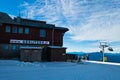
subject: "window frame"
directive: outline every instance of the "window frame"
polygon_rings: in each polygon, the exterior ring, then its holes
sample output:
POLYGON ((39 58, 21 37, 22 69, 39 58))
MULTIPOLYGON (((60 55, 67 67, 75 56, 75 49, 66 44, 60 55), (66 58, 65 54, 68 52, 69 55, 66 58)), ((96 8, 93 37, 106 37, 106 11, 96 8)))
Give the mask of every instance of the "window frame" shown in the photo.
POLYGON ((5 27, 5 32, 10 33, 11 31, 11 26, 6 25, 8 26, 5 27))
POLYGON ((25 34, 29 34, 29 28, 25 28, 24 32, 25 34))
POLYGON ((7 44, 4 45, 4 50, 9 50, 9 45, 7 44))
POLYGON ((46 30, 45 29, 41 29, 39 30, 40 34, 39 32, 40 37, 44 37, 42 38, 46 37, 46 30))
POLYGON ((17 45, 13 44, 12 46, 12 50, 17 50, 17 45))
POLYGON ((14 26, 12 29, 12 33, 18 33, 18 27, 14 26))
POLYGON ((22 34, 23 33, 23 29, 24 28, 20 27, 19 26, 18 33, 22 34))

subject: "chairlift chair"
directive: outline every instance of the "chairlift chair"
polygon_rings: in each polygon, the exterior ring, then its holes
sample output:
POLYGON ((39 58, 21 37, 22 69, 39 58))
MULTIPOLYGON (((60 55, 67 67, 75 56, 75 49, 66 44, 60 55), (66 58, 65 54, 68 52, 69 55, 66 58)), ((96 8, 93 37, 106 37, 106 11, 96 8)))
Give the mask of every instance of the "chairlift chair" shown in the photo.
POLYGON ((108 49, 109 51, 113 51, 113 50, 110 46, 108 49))

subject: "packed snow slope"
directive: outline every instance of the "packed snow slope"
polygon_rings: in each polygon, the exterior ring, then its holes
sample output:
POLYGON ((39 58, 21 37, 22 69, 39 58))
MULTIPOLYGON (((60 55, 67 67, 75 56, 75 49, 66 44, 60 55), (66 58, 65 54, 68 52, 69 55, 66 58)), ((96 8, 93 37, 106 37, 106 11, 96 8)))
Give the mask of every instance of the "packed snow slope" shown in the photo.
POLYGON ((26 62, 22 62, 14 60, 0 60, 0 80, 120 80, 120 65, 116 65, 107 63, 108 64, 103 64, 95 62, 91 62, 91 61, 79 63, 63 62, 36 62, 32 63, 26 62))

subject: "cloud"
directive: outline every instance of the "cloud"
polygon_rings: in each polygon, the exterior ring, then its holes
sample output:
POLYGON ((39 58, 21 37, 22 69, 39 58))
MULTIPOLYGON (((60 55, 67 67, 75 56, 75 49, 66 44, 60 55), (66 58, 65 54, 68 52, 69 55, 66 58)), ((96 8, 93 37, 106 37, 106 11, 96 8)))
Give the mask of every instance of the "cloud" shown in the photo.
MULTIPOLYGON (((119 44, 120 42, 120 37, 119 33, 120 27, 120 1, 118 0, 35 0, 35 1, 31 3, 25 2, 22 4, 20 6, 22 10, 22 14, 26 17, 32 19, 44 20, 48 22, 49 23, 55 24, 56 26, 60 26, 67 27, 70 29, 68 33, 67 34, 69 35, 69 39, 73 40, 74 41, 104 41, 113 42, 118 41, 119 44)), ((97 44, 96 42, 95 44, 97 44)))
POLYGON ((120 37, 119 33, 120 27, 120 23, 119 19, 120 21, 120 17, 119 13, 120 15, 120 10, 115 10, 117 11, 111 11, 111 13, 108 11, 101 12, 97 13, 93 13, 89 18, 88 16, 88 19, 85 24, 81 25, 83 26, 77 27, 75 30, 72 26, 71 30, 72 30, 70 33, 75 35, 70 37, 75 40, 98 40, 113 41, 120 41, 120 37))
MULTIPOLYGON (((98 3, 94 3, 94 5, 92 5, 97 7, 90 7, 90 4, 86 5, 89 6, 90 9, 86 8, 87 9, 83 10, 83 15, 84 13, 86 14, 87 12, 91 12, 87 14, 89 14, 89 16, 83 18, 86 18, 85 22, 81 25, 74 26, 70 27, 70 34, 72 34, 71 38, 74 40, 78 41, 91 40, 95 40, 110 41, 120 41, 119 35, 120 25, 120 17, 119 13, 120 15, 120 10, 119 8, 120 6, 116 8, 111 8, 107 7, 104 3, 98 5, 98 3)), ((110 4, 109 2, 108 4, 110 4)))
POLYGON ((78 18, 80 17, 79 13, 81 12, 83 7, 80 8, 79 5, 81 4, 77 1, 79 0, 56 0, 58 1, 54 0, 36 0, 36 1, 32 3, 24 2, 25 3, 21 4, 22 12, 24 15, 24 17, 28 16, 26 17, 33 19, 35 18, 41 20, 45 20, 50 23, 56 23, 56 25, 64 25, 69 27, 70 25, 74 25, 78 23, 78 21, 82 18, 78 18))

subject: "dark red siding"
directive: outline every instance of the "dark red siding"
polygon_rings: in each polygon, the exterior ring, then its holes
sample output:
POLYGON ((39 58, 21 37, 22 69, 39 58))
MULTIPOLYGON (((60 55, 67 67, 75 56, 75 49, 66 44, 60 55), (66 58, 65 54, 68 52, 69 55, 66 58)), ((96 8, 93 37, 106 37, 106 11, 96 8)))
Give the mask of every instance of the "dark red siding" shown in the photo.
POLYGON ((64 35, 65 31, 55 29, 53 33, 53 29, 49 28, 51 29, 47 28, 45 28, 31 27, 19 25, 5 24, 4 25, 0 27, 0 43, 8 43, 9 45, 10 39, 26 40, 37 40, 46 41, 50 41, 50 45, 58 46, 62 46, 63 44, 63 33, 64 35), (12 33, 12 29, 14 26, 18 27, 19 29, 19 27, 23 28, 23 32, 25 28, 29 28, 29 34, 27 34, 21 33, 23 34, 17 33, 12 33), (46 30, 46 37, 40 37, 40 32, 39 34, 40 29, 42 29, 46 30), (5 32, 5 28, 7 25, 11 26, 11 32, 9 33, 5 32), (52 39, 54 43, 52 45, 52 39), (55 35, 52 35, 53 34, 55 35))
MULTIPOLYGON (((44 21, 40 21, 27 19, 22 18, 19 16, 13 19, 7 14, 5 13, 0 12, 0 58, 19 58, 20 56, 20 51, 22 47, 32 47, 30 48, 36 47, 34 48, 38 47, 42 49, 42 55, 39 57, 42 59, 46 59, 47 56, 47 60, 56 61, 65 61, 66 59, 66 48, 63 48, 63 37, 65 32, 69 30, 67 29, 69 28, 57 27, 53 24, 48 24, 44 21), (10 32, 6 32, 6 26, 10 26, 10 32), (24 32, 26 31, 25 29, 27 28, 29 29, 29 33, 27 34, 24 32), (19 33, 20 28, 22 28, 23 29, 23 33, 19 33), (16 30, 18 31, 14 33, 13 33, 13 29, 16 30), (41 35, 40 37, 40 31, 41 29, 41 34, 43 33, 42 37, 41 35), (44 35, 45 33, 46 31, 46 36, 44 35), (15 28, 16 26, 17 28, 17 29, 15 28), (50 47, 51 46, 53 47, 50 47)), ((35 58, 37 58, 36 56, 35 58)))

